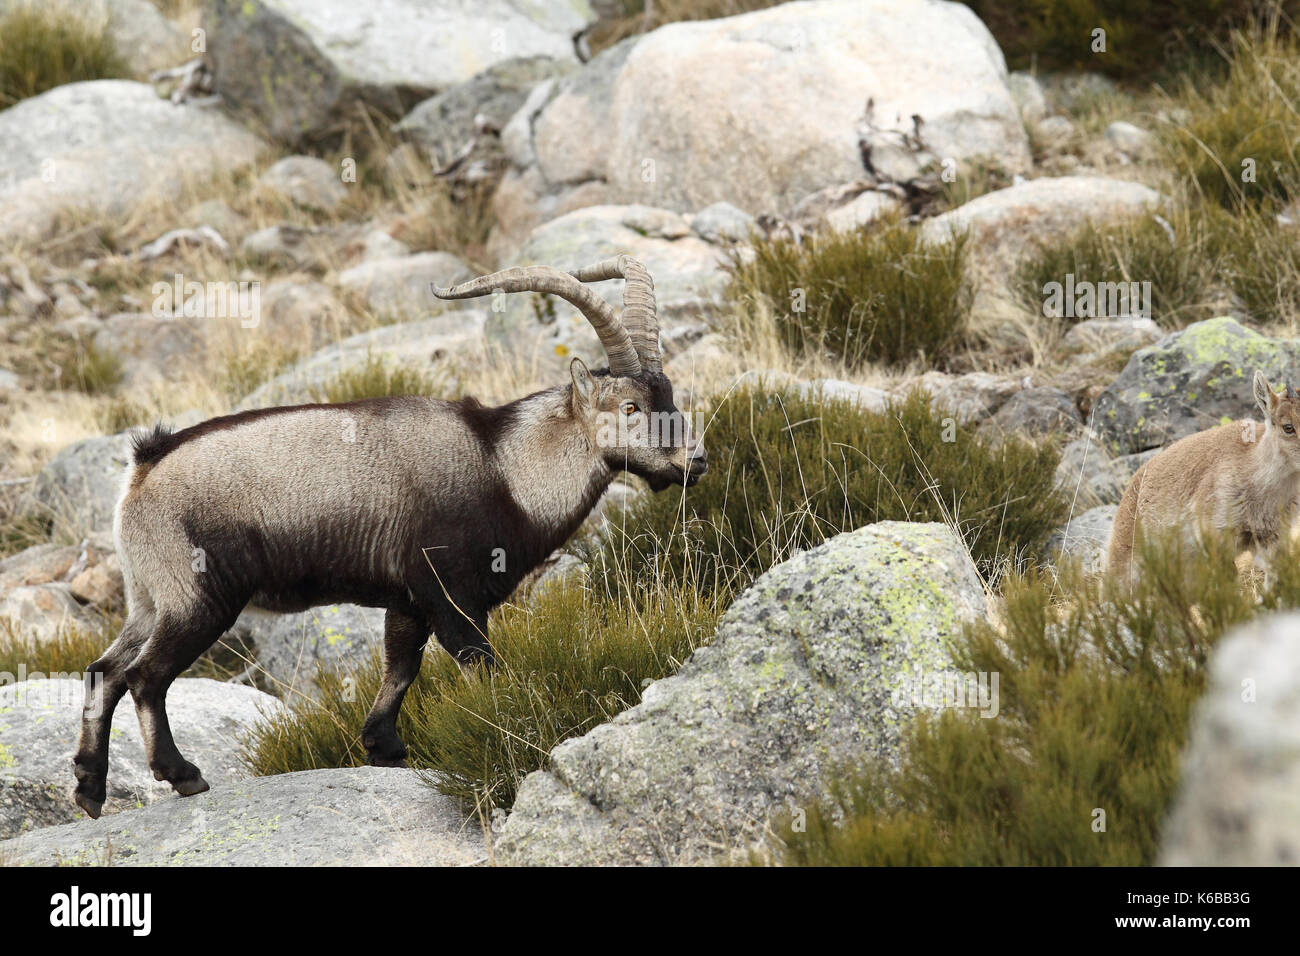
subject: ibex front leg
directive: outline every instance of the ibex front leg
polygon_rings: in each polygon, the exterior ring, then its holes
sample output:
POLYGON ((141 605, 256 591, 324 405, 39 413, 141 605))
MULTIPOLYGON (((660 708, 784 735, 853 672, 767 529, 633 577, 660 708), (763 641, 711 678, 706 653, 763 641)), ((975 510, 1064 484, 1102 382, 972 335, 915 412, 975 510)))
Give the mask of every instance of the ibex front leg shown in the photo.
POLYGON ((424 621, 391 609, 386 612, 384 642, 385 670, 382 684, 362 730, 362 742, 367 751, 370 764, 376 766, 406 766, 407 748, 396 732, 396 719, 405 695, 420 670, 423 649, 428 639, 430 629, 424 621))

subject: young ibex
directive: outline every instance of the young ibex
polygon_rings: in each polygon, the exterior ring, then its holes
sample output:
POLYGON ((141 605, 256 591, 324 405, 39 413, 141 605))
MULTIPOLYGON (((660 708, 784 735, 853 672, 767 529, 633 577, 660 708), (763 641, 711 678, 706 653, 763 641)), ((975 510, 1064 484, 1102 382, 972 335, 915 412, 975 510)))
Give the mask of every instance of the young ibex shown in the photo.
POLYGON ((513 268, 434 293, 443 299, 462 299, 496 292, 532 291, 559 295, 575 305, 593 325, 609 359, 609 369, 592 372, 577 358, 570 365, 571 381, 499 407, 410 396, 345 403, 272 408, 217 418, 174 433, 159 427, 135 441, 134 461, 115 514, 115 534, 125 580, 128 616, 118 639, 87 671, 99 676, 88 691, 75 767, 75 801, 94 818, 105 800, 110 725, 115 707, 128 689, 134 699, 152 772, 184 796, 208 789, 198 769, 181 756, 170 732, 163 702, 169 685, 230 627, 247 603, 282 612, 342 601, 385 608, 385 677, 361 734, 372 765, 402 765, 408 752, 396 732, 395 719, 431 631, 458 662, 493 662, 486 634, 488 613, 580 526, 618 471, 639 475, 655 490, 694 484, 707 469, 706 453, 675 406, 671 384, 662 372, 653 284, 640 262, 623 255, 568 274, 546 267, 513 268), (626 279, 622 316, 583 283, 618 277, 626 279), (650 420, 671 426, 647 433, 650 420))
POLYGON ((1130 577, 1135 538, 1139 533, 1165 529, 1205 530, 1235 535, 1239 550, 1251 549, 1258 563, 1289 532, 1300 490, 1300 395, 1287 383, 1283 397, 1275 394, 1262 371, 1254 372, 1253 394, 1266 419, 1262 427, 1250 420, 1228 423, 1185 437, 1160 452, 1137 470, 1123 494, 1112 530, 1107 565, 1109 572, 1124 578, 1130 577))

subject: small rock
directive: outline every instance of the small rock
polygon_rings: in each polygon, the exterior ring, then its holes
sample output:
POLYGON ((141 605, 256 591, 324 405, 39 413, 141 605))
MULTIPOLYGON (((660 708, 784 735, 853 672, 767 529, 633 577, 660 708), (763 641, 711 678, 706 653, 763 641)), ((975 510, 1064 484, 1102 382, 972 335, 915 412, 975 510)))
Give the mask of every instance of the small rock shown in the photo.
POLYGON ((6 622, 13 632, 38 644, 45 644, 70 631, 91 629, 94 624, 71 593, 67 584, 59 583, 14 587, 0 598, 0 622, 6 622))
POLYGON ((1032 387, 1021 390, 1007 400, 992 418, 980 425, 978 434, 993 438, 1015 434, 1036 438, 1054 433, 1077 434, 1082 428, 1082 421, 1074 401, 1067 393, 1059 389, 1044 387, 1032 387))
POLYGON ((707 242, 717 244, 739 242, 745 241, 754 227, 755 219, 742 210, 727 202, 717 202, 705 207, 695 214, 691 222, 691 229, 707 242))
POLYGON ((898 199, 885 193, 869 190, 860 194, 848 203, 828 212, 825 218, 826 226, 837 231, 853 231, 870 224, 881 218, 899 214, 903 207, 898 199))
POLYGON ((328 261, 321 244, 313 241, 317 234, 315 230, 287 224, 277 224, 259 230, 248 235, 241 243, 241 250, 245 256, 272 264, 294 268, 309 269, 314 268, 323 269, 328 267, 328 261))
POLYGON ((1103 569, 1111 531, 1118 508, 1113 504, 1095 507, 1071 518, 1066 525, 1053 532, 1046 543, 1045 550, 1049 559, 1056 563, 1068 560, 1078 560, 1083 571, 1088 574, 1100 573, 1103 569))
POLYGON ((1050 146, 1059 146, 1065 143, 1075 134, 1076 128, 1074 123, 1066 117, 1057 115, 1045 117, 1036 124, 1034 128, 1039 139, 1050 146))
POLYGON ((1130 352, 1158 341, 1165 333, 1151 318, 1127 317, 1123 318, 1088 319, 1075 323, 1066 333, 1061 342, 1061 352, 1066 355, 1093 353, 1108 355, 1120 352, 1130 352))
POLYGON ((449 253, 424 252, 413 255, 367 261, 341 273, 338 278, 340 289, 363 300, 366 309, 375 315, 402 321, 426 319, 433 314, 457 305, 436 299, 430 289, 431 282, 441 286, 450 286, 473 277, 473 273, 463 261, 449 253))
POLYGON ((277 161, 260 176, 259 181, 262 186, 288 199, 296 205, 306 208, 329 212, 334 211, 347 197, 347 189, 341 179, 339 171, 321 159, 309 156, 290 156, 277 161))
POLYGON ((1132 124, 1124 121, 1114 121, 1105 129, 1105 137, 1117 148, 1131 157, 1137 158, 1149 155, 1154 151, 1155 141, 1151 133, 1132 124))
POLYGON ((1026 126, 1032 126, 1047 116, 1047 103, 1042 87, 1034 75, 1025 71, 1013 71, 1008 76, 1007 83, 1019 110, 1022 121, 1026 126))
POLYGON ((1300 863, 1300 695, 1300 613, 1267 615, 1224 636, 1211 654, 1208 686, 1197 706, 1188 747, 1182 759, 1179 790, 1161 838, 1160 865, 1212 867, 1293 866, 1300 863))

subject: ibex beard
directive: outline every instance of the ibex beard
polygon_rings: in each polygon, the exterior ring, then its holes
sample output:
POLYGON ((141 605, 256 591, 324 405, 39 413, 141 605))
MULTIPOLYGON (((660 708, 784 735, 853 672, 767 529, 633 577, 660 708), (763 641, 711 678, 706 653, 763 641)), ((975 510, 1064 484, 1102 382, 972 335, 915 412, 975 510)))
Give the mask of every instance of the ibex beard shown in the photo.
POLYGON ((1123 580, 1132 578, 1134 546, 1144 534, 1179 533, 1186 537, 1207 534, 1232 536, 1239 552, 1250 551, 1257 566, 1267 569, 1272 554, 1291 531, 1300 489, 1300 397, 1288 383, 1282 395, 1275 393, 1263 372, 1256 370, 1253 380, 1253 395, 1264 416, 1263 424, 1248 420, 1231 422, 1185 437, 1159 452, 1136 471, 1123 494, 1111 533, 1107 561, 1108 573, 1123 580))
POLYGON ((100 814, 106 793, 109 735, 114 708, 129 689, 134 700, 151 771, 184 796, 209 789, 198 768, 183 758, 170 733, 164 702, 169 685, 230 627, 247 604, 288 612, 340 601, 385 608, 384 677, 360 737, 374 766, 404 766, 408 751, 396 732, 396 717, 431 633, 460 664, 490 666, 495 658, 487 637, 488 613, 580 526, 618 472, 645 478, 653 490, 693 485, 707 471, 707 454, 674 404, 672 387, 662 370, 653 284, 640 262, 623 255, 569 274, 545 267, 513 268, 434 293, 447 300, 518 291, 552 293, 569 300, 591 322, 609 358, 609 368, 592 371, 578 358, 570 364, 570 381, 499 407, 407 396, 338 404, 272 408, 217 418, 174 433, 160 427, 139 436, 113 525, 125 581, 128 615, 118 639, 87 669, 99 678, 87 699, 75 761, 75 801, 93 818, 100 814), (623 441, 607 435, 644 435, 640 422, 651 415, 682 421, 669 442, 623 441), (626 279, 621 316, 585 283, 619 277, 626 279), (600 428, 611 414, 626 420, 628 428, 600 428))

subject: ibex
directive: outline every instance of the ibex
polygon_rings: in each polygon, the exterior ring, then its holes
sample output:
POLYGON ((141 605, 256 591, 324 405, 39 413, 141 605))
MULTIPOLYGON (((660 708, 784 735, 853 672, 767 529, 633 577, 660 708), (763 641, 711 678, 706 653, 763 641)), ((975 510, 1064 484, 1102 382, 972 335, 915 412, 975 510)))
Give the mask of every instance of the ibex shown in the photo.
POLYGON ((1250 420, 1228 423, 1185 437, 1157 454, 1137 470, 1122 496, 1110 538, 1107 571, 1125 579, 1131 575, 1132 554, 1137 534, 1164 529, 1204 530, 1235 535, 1239 550, 1251 549, 1257 562, 1264 563, 1264 554, 1276 546, 1291 526, 1300 489, 1300 395, 1287 383, 1283 397, 1273 392, 1263 372, 1256 370, 1253 380, 1253 394, 1265 418, 1262 427, 1250 420))
POLYGON ((408 753, 394 726, 404 695, 417 674, 429 632, 462 664, 495 660, 487 638, 488 614, 587 517, 618 471, 643 477, 653 491, 697 482, 707 469, 706 452, 675 405, 671 384, 662 371, 653 283, 640 262, 623 255, 568 274, 545 266, 512 268, 433 293, 446 300, 529 290, 561 296, 578 308, 594 327, 610 364, 591 372, 579 358, 570 362, 570 381, 498 407, 412 396, 262 409, 216 418, 174 433, 160 427, 139 436, 113 525, 125 581, 128 615, 119 637, 87 671, 96 676, 87 695, 75 767, 75 802, 94 818, 105 800, 110 726, 114 709, 127 690, 133 695, 152 773, 184 797, 207 790, 199 769, 181 756, 169 728, 164 702, 169 685, 230 627, 247 603, 281 612, 341 601, 385 608, 384 677, 360 736, 372 765, 403 766, 408 753), (618 277, 626 279, 622 316, 585 284, 618 277), (652 418, 673 428, 649 436, 645 426, 652 418))

